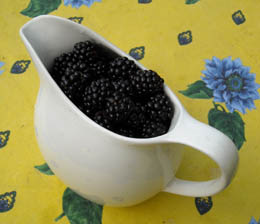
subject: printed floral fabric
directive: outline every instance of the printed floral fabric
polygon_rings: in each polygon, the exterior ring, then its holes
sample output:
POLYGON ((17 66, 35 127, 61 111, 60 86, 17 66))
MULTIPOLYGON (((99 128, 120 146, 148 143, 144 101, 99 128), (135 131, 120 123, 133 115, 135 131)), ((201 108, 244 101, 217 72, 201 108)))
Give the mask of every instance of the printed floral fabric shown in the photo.
MULTIPOLYGON (((260 180, 257 172, 260 168, 260 151, 258 131, 260 126, 259 102, 260 74, 260 33, 259 18, 260 4, 259 0, 220 0, 216 1, 208 0, 137 0, 131 1, 109 0, 2 0, 0 10, 0 29, 1 35, 0 50, 0 167, 1 171, 0 192, 0 223, 11 224, 45 223, 70 224, 161 224, 212 223, 260 224, 260 180), (208 197, 184 197, 167 193, 160 193, 144 203, 128 208, 113 208, 96 204, 79 196, 60 181, 51 170, 41 154, 36 140, 33 121, 34 113, 34 106, 39 88, 39 78, 29 55, 19 36, 21 26, 35 17, 46 14, 55 15, 69 19, 92 29, 106 38, 148 68, 157 71, 180 100, 189 113, 197 119, 221 131, 233 141, 239 150, 240 162, 237 174, 229 187, 219 194, 208 197)), ((217 167, 211 160, 188 147, 176 176, 190 180, 207 180, 220 175, 217 167)))

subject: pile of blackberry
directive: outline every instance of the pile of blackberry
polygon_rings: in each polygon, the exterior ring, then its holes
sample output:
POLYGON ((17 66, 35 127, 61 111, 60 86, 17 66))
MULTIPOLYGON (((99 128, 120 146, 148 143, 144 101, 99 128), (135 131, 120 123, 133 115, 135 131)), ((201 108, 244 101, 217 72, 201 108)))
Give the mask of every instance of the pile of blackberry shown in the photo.
POLYGON ((142 70, 131 60, 125 57, 113 57, 104 52, 101 47, 89 41, 76 43, 72 51, 67 53, 62 54, 55 59, 51 71, 51 75, 70 100, 83 112, 90 118, 100 125, 114 132, 124 136, 138 138, 146 138, 155 137, 164 134, 168 131, 174 111, 173 105, 163 90, 164 80, 155 72, 151 70, 142 70))

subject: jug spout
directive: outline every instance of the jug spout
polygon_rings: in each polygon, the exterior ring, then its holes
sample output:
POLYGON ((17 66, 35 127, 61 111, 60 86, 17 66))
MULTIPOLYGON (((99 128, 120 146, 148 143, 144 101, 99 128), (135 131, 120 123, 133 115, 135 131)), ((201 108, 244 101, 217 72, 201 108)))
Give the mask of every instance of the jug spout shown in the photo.
MULTIPOLYGON (((99 45, 109 54, 113 57, 116 56, 121 56, 130 57, 102 37, 86 27, 69 20, 54 16, 44 15, 35 18, 28 22, 21 28, 20 33, 22 39, 38 71, 40 78, 44 77, 43 70, 46 75, 46 68, 48 72, 51 67, 55 57, 65 52, 71 51, 75 43, 83 41, 89 40, 99 45)), ((137 62, 137 65, 142 68, 144 68, 142 65, 137 62)))
POLYGON ((79 35, 74 33, 80 33, 75 31, 74 23, 67 22, 57 17, 51 16, 40 16, 33 19, 24 25, 20 30, 20 35, 37 69, 41 79, 43 78, 44 74, 46 74, 46 70, 49 71, 51 67, 55 57, 64 52, 70 51, 72 47, 74 42, 83 40, 84 38, 79 35))

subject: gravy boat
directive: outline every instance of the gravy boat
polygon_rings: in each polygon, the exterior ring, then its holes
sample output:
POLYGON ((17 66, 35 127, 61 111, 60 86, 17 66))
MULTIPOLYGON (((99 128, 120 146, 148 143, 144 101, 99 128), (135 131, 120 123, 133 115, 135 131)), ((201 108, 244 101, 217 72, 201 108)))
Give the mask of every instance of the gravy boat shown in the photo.
POLYGON ((175 194, 197 197, 202 196, 211 196, 225 189, 230 183, 236 172, 238 164, 238 153, 235 145, 229 138, 218 130, 196 120, 190 116, 173 92, 164 84, 164 89, 173 104, 175 111, 169 131, 165 134, 154 138, 141 139, 125 137, 112 132, 100 126, 89 118, 82 112, 68 99, 49 74, 54 58, 64 52, 72 50, 73 46, 76 42, 90 40, 102 46, 108 53, 127 57, 135 62, 141 69, 147 69, 131 57, 90 29, 67 19, 49 15, 45 15, 34 18, 23 26, 20 31, 20 35, 32 59, 40 77, 40 87, 35 107, 34 122, 36 135, 40 150, 51 169, 66 185, 83 197, 99 204, 111 206, 131 206, 142 202, 163 191, 175 194), (189 146, 203 153, 216 162, 220 169, 221 173, 219 177, 206 181, 189 181, 176 178, 175 175, 182 159, 182 152, 185 146, 189 146))

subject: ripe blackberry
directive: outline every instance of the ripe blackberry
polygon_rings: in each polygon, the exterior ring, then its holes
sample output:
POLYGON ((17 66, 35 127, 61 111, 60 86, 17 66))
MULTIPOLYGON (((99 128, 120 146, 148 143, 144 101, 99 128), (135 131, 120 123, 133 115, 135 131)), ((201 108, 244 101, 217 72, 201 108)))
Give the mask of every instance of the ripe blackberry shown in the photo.
POLYGON ((118 57, 111 62, 110 62, 108 71, 110 78, 115 79, 122 78, 126 79, 131 76, 130 75, 135 73, 138 69, 137 65, 134 62, 134 61, 127 59, 129 58, 123 57, 118 57))
POLYGON ((162 92, 163 90, 163 86, 164 80, 155 72, 151 70, 138 70, 138 71, 130 76, 130 81, 133 87, 135 95, 138 96, 147 96, 153 94, 157 92, 162 92))
POLYGON ((164 93, 159 93, 154 96, 152 96, 150 97, 145 105, 145 109, 146 113, 150 118, 150 119, 154 120, 158 122, 163 122, 167 124, 169 124, 170 123, 174 113, 172 104, 170 100, 166 94, 164 93))
POLYGON ((132 100, 128 97, 123 94, 118 94, 120 93, 115 92, 112 96, 108 98, 106 103, 105 110, 108 117, 111 121, 115 123, 115 124, 123 121, 127 119, 128 115, 130 114, 134 107, 134 104, 132 100))
POLYGON ((82 74, 79 72, 67 68, 64 75, 61 78, 59 85, 66 95, 71 99, 72 99, 78 96, 77 95, 76 93, 82 89, 82 83, 81 78, 82 80, 82 74))
POLYGON ((80 42, 75 44, 73 49, 73 53, 74 53, 78 60, 84 61, 90 63, 96 61, 98 56, 97 53, 97 51, 95 45, 89 41, 84 41, 86 42, 80 42))
POLYGON ((129 81, 130 80, 120 79, 113 82, 113 83, 115 91, 119 93, 125 94, 130 96, 133 95, 133 89, 129 81))
POLYGON ((64 92, 79 109, 101 126, 124 136, 140 138, 146 138, 158 136, 167 132, 174 112, 170 101, 163 91, 163 80, 155 71, 143 71, 132 61, 125 57, 115 57, 105 49, 88 41, 75 44, 72 52, 63 54, 56 58, 52 68, 51 73, 57 83, 64 92))
POLYGON ((93 120, 101 126, 107 129, 112 130, 113 128, 113 126, 110 120, 108 119, 107 118, 107 117, 104 111, 100 111, 98 112, 94 115, 93 120))
POLYGON ((141 132, 141 137, 143 138, 147 138, 156 137, 164 134, 167 133, 168 129, 168 127, 162 123, 148 120, 146 120, 146 121, 142 127, 141 132))
POLYGON ((73 54, 71 53, 64 53, 54 59, 54 62, 51 73, 53 78, 57 81, 60 81, 61 77, 64 75, 65 71, 68 67, 73 65, 73 60, 75 60, 75 58, 73 54))
POLYGON ((82 100, 83 104, 83 109, 86 114, 90 116, 94 114, 93 113, 100 109, 102 109, 102 104, 104 103, 105 99, 111 95, 113 91, 113 87, 111 83, 108 79, 104 78, 100 78, 102 79, 95 80, 91 82, 90 86, 87 86, 83 94, 82 100))

